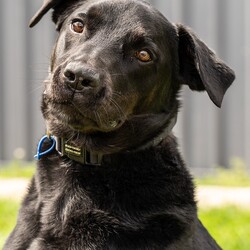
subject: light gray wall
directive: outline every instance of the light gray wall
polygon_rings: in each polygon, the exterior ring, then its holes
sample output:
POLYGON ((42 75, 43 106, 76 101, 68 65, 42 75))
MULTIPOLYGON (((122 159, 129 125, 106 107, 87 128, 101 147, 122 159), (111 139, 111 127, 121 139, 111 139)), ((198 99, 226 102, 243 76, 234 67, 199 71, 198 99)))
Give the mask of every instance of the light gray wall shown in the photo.
MULTIPOLYGON (((216 165, 228 166, 231 159, 235 157, 240 157, 250 166, 250 72, 250 0, 150 0, 171 22, 182 22, 189 26, 224 60, 236 71, 237 79, 226 95, 221 109, 217 109, 209 99, 206 93, 192 92, 185 87, 182 92, 183 105, 175 131, 179 139, 184 157, 188 165, 196 171, 203 173, 209 170, 216 165)), ((42 89, 42 82, 46 75, 51 50, 56 36, 53 25, 48 14, 32 31, 27 26, 29 20, 41 4, 42 0, 9 0, 0 2, 0 132, 0 160, 10 160, 16 157, 21 157, 25 153, 25 159, 31 160, 34 153, 37 142, 44 132, 44 125, 40 112, 40 97, 42 89)))

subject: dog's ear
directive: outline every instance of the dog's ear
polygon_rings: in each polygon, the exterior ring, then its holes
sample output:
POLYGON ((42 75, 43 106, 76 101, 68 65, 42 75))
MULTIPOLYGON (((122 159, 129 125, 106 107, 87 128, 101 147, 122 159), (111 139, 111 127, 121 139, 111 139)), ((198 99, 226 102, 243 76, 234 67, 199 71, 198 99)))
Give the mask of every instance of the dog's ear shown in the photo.
POLYGON ((42 6, 32 18, 30 21, 29 26, 30 27, 31 27, 35 26, 48 11, 57 5, 61 2, 65 1, 63 0, 44 0, 43 4, 42 6))
POLYGON ((183 84, 187 84, 191 90, 203 91, 206 90, 210 98, 216 106, 220 107, 223 99, 224 94, 235 78, 234 72, 221 60, 188 28, 180 24, 177 24, 177 28, 179 37, 179 56, 180 70, 181 80, 183 84))
POLYGON ((57 30, 59 30, 63 21, 67 18, 67 10, 71 8, 72 10, 77 7, 77 3, 82 1, 78 0, 44 0, 44 2, 42 6, 33 17, 30 21, 29 26, 32 27, 36 25, 47 12, 51 9, 53 9, 52 21, 57 25, 57 30))

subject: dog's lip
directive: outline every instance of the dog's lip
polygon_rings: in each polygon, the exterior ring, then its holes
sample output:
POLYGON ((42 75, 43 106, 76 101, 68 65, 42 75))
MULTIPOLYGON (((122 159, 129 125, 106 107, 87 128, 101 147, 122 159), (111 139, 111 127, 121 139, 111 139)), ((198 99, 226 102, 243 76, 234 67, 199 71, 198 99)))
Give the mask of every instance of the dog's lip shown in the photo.
POLYGON ((72 102, 68 100, 51 100, 50 98, 50 103, 54 105, 72 105, 72 102))
POLYGON ((49 103, 53 105, 68 105, 72 104, 72 100, 66 99, 52 98, 50 95, 49 96, 45 90, 43 93, 43 99, 47 101, 49 103))
POLYGON ((59 117, 57 117, 58 120, 70 127, 74 130, 82 132, 94 132, 98 131, 103 132, 110 132, 115 130, 121 127, 124 123, 126 119, 119 118, 115 119, 110 119, 106 121, 99 121, 87 115, 81 114, 78 110, 74 108, 74 104, 71 101, 67 100, 52 100, 50 99, 49 103, 54 106, 59 106, 73 108, 75 113, 75 115, 68 115, 66 116, 70 119, 62 119, 59 117))

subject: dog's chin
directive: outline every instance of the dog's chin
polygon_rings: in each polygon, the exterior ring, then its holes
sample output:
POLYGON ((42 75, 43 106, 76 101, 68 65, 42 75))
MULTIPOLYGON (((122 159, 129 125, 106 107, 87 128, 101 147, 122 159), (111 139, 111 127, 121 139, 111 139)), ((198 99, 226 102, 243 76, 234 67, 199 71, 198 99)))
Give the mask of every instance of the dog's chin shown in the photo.
POLYGON ((84 134, 90 134, 98 132, 102 132, 106 133, 111 132, 121 127, 126 120, 126 116, 120 117, 115 110, 104 115, 97 111, 93 110, 91 112, 86 110, 85 112, 79 112, 80 109, 76 109, 75 106, 69 103, 43 102, 43 115, 46 121, 46 123, 50 132, 57 136, 61 136, 65 131, 75 133, 73 132, 84 134))
POLYGON ((89 118, 85 118, 80 122, 74 122, 66 124, 69 128, 76 132, 80 132, 86 134, 90 134, 98 132, 109 133, 107 132, 112 132, 121 127, 123 123, 122 121, 109 121, 104 123, 98 124, 99 123, 89 118))
POLYGON ((61 115, 60 119, 59 120, 57 116, 52 119, 48 119, 46 123, 48 124, 50 132, 51 132, 57 136, 63 136, 63 135, 66 130, 68 134, 69 132, 73 133, 79 133, 89 135, 99 132, 107 133, 112 132, 116 130, 122 126, 125 121, 119 120, 97 121, 93 119, 86 117, 81 117, 80 119, 73 116, 69 117, 65 115, 61 115))
POLYGON ((88 134, 90 133, 94 133, 94 132, 99 130, 99 128, 98 124, 94 121, 88 118, 83 118, 85 119, 81 119, 81 121, 69 122, 68 123, 64 122, 65 125, 69 127, 69 129, 74 130, 72 131, 80 132, 88 134))

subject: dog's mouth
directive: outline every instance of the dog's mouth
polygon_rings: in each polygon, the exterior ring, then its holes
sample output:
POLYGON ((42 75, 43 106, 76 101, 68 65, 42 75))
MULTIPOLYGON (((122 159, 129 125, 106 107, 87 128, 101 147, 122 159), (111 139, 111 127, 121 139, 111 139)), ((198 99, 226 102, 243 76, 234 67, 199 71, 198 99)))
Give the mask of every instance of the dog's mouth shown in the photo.
MULTIPOLYGON (((55 98, 51 98, 45 94, 43 96, 43 109, 45 110, 43 113, 45 118, 49 124, 56 121, 56 123, 69 128, 74 131, 86 133, 86 134, 98 132, 110 132, 115 130, 121 127, 127 119, 128 115, 124 112, 123 112, 121 107, 115 101, 115 104, 109 103, 104 103, 101 105, 92 106, 88 107, 73 100, 56 100, 55 98)), ((54 131, 53 130, 53 123, 52 125, 50 130, 54 131)))
POLYGON ((67 121, 61 121, 63 122, 66 124, 71 128, 76 131, 80 132, 89 133, 93 133, 98 131, 103 132, 110 132, 117 129, 123 125, 124 121, 120 120, 115 120, 99 121, 95 120, 92 118, 86 117, 82 117, 82 118, 78 120, 76 119, 70 119, 67 121))

